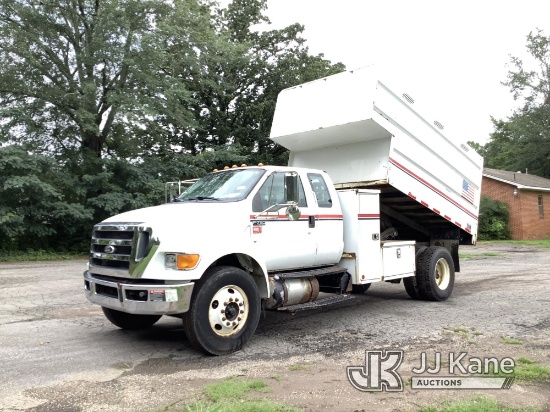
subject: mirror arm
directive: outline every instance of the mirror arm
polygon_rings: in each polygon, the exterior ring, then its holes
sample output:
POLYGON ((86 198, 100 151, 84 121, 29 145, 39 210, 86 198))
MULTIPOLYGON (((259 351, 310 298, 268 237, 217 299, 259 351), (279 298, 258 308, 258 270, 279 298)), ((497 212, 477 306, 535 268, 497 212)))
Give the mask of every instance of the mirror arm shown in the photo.
POLYGON ((289 202, 291 203, 279 204, 275 204, 269 207, 263 211, 258 214, 254 216, 254 220, 255 219, 266 213, 270 211, 277 211, 285 207, 297 206, 297 203, 295 202, 289 202))

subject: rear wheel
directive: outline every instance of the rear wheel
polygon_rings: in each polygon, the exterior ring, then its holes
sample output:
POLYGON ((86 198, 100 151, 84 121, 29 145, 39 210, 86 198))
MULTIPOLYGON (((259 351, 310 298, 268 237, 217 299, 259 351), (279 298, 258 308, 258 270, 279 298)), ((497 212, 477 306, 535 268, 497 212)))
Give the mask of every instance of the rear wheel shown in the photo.
MULTIPOLYGON (((418 288, 417 280, 417 276, 411 276, 409 277, 403 278, 403 281, 406 291, 411 298, 415 300, 419 300, 422 299, 418 288)), ((428 248, 424 246, 417 249, 416 254, 415 252, 415 257, 417 272, 418 273, 419 262, 419 258, 422 253, 428 248)))
POLYGON ((227 354, 241 349, 254 333, 259 321, 261 307, 259 291, 251 275, 242 270, 234 267, 223 266, 211 268, 195 286, 190 308, 183 316, 183 324, 186 335, 192 344, 198 348, 210 354, 217 355, 227 354))
POLYGON ((455 274, 453 260, 448 250, 442 247, 429 247, 419 256, 416 279, 419 294, 422 299, 436 301, 443 301, 447 299, 451 296, 454 285, 454 280, 455 274))
POLYGON ((104 314, 109 321, 116 326, 122 329, 130 330, 134 330, 143 329, 150 327, 156 323, 161 317, 161 315, 139 315, 127 313, 119 311, 104 307, 102 307, 104 314))

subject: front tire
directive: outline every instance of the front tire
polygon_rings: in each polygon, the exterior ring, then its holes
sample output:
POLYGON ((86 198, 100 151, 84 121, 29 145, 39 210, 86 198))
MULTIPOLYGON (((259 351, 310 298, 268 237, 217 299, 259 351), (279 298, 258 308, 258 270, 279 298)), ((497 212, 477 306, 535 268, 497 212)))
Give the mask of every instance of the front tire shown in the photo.
POLYGON ((362 284, 352 285, 352 293, 355 294, 363 294, 367 292, 371 285, 371 283, 365 283, 367 284, 362 284))
POLYGON ((419 257, 416 278, 418 293, 423 300, 442 301, 446 300, 451 296, 454 285, 455 272, 452 258, 448 250, 442 247, 428 247, 419 257))
POLYGON ((194 346, 212 355, 224 355, 240 350, 254 334, 260 318, 261 304, 258 289, 251 275, 240 269, 233 267, 221 266, 209 269, 195 286, 189 311, 183 314, 183 325, 187 337, 194 346))
POLYGON ((111 309, 110 308, 102 307, 105 317, 113 324, 118 327, 122 329, 129 330, 135 330, 144 329, 153 326, 161 317, 161 315, 139 315, 127 313, 111 309))

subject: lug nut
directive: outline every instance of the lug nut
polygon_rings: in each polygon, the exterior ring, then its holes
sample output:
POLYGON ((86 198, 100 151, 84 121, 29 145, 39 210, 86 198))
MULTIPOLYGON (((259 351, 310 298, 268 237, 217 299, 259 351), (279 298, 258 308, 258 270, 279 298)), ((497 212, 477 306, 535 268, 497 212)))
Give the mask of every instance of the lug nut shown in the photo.
POLYGON ((237 320, 240 321, 242 320, 241 317, 238 317, 237 320))
POLYGON ((232 324, 234 327, 236 324, 236 322, 233 321, 232 324))
POLYGON ((243 304, 242 302, 238 304, 240 305, 238 306, 241 306, 242 308, 243 304))
POLYGON ((229 326, 230 326, 230 322, 227 322, 226 325, 229 326))
POLYGON ((226 321, 226 318, 224 317, 222 317, 222 321, 226 321))
POLYGON ((244 314, 244 310, 240 310, 240 313, 243 314, 244 314))
POLYGON ((229 298, 229 302, 233 302, 233 298, 229 298))

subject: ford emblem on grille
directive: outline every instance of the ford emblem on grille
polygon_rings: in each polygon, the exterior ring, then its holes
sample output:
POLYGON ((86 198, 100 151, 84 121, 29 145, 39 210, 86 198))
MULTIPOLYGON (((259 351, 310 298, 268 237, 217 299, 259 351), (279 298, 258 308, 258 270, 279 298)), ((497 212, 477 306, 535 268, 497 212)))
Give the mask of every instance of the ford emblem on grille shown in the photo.
POLYGON ((104 252, 110 254, 111 254, 115 252, 115 247, 110 245, 106 246, 105 245, 104 252))

